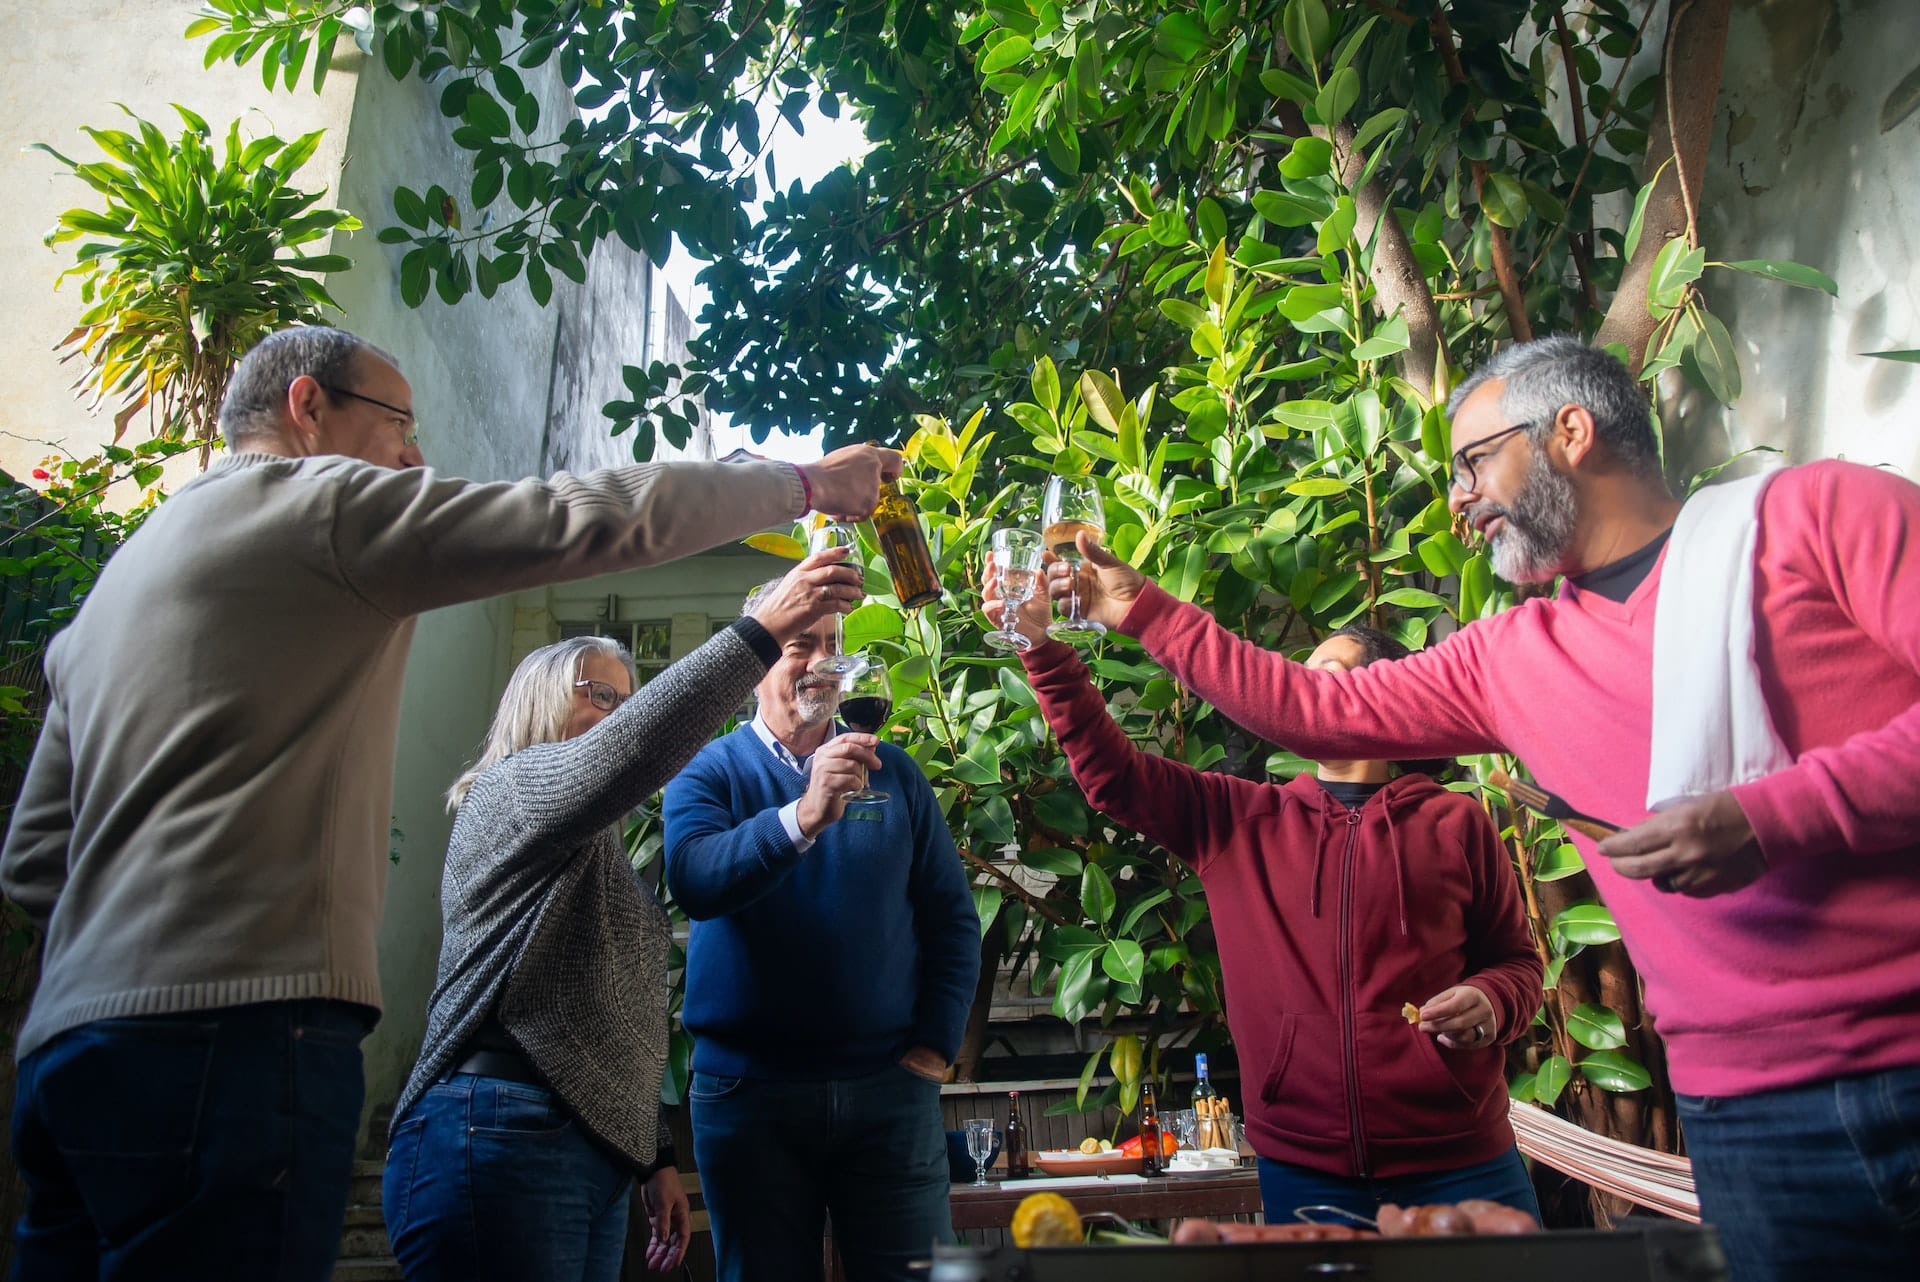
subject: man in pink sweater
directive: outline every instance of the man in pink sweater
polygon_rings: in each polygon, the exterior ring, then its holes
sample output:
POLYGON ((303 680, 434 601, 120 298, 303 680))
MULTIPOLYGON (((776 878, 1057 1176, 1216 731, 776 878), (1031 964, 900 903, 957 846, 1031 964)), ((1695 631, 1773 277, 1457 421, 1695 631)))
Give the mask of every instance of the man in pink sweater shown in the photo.
POLYGON ((1772 727, 1793 764, 1756 780, 1651 812, 1647 809, 1654 619, 1668 535, 1681 508, 1662 478, 1643 391, 1618 360, 1566 338, 1508 348, 1455 393, 1452 504, 1489 542, 1497 572, 1512 583, 1566 578, 1559 592, 1478 622, 1413 658, 1342 672, 1311 671, 1235 636, 1083 538, 1082 606, 1090 617, 1140 640, 1163 665, 1240 724, 1307 757, 1353 759, 1507 751, 1576 809, 1628 829, 1598 845, 1574 837, 1642 975, 1668 1058, 1706 1219, 1718 1225, 1737 1281, 1920 1276, 1920 488, 1886 471, 1828 461, 1785 470, 1761 499, 1753 563, 1754 658, 1772 727))

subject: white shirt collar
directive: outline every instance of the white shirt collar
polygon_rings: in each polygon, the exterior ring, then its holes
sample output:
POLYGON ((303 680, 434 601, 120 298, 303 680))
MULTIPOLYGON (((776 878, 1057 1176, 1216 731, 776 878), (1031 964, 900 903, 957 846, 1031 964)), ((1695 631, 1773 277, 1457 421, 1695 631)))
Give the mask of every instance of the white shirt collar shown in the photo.
MULTIPOLYGON (((757 709, 750 724, 753 731, 774 756, 803 776, 808 772, 813 753, 803 757, 797 757, 777 738, 757 709)), ((843 732, 843 727, 836 717, 830 724, 829 732, 822 744, 843 732)))

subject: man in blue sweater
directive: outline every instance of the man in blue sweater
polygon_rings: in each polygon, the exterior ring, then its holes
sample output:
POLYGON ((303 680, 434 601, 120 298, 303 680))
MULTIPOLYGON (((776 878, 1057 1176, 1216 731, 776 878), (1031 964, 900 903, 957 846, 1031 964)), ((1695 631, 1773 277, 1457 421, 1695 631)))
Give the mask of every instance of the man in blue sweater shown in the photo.
POLYGON ((946 1150, 938 1087, 955 1055, 979 972, 979 923, 965 874, 931 787, 914 761, 899 748, 837 725, 838 681, 810 674, 826 635, 818 625, 790 641, 758 687, 755 719, 705 748, 667 788, 664 801, 666 869, 672 891, 693 922, 687 950, 684 1024, 695 1039, 690 1099, 694 1144, 722 1282, 819 1282, 827 1213, 850 1282, 912 1279, 908 1263, 951 1235, 946 1150), (869 774, 887 801, 849 810, 843 797, 869 774))

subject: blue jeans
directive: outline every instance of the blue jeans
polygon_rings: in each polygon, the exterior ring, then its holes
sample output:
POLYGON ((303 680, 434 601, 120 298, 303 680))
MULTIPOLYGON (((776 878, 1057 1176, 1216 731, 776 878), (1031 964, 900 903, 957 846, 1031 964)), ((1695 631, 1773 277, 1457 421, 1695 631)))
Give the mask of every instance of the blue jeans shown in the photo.
MULTIPOLYGON (((1451 1170, 1385 1178, 1358 1178, 1333 1175, 1263 1157, 1257 1161, 1264 1216, 1268 1223, 1294 1223, 1296 1208, 1330 1204, 1372 1220, 1383 1203, 1404 1206, 1453 1203, 1469 1199, 1487 1199, 1523 1210, 1538 1220, 1541 1214, 1528 1172, 1516 1148, 1488 1161, 1451 1170)), ((1317 1220, 1338 1222, 1335 1216, 1315 1216, 1317 1220)))
POLYGON ((15 1157, 28 1193, 17 1236, 13 1279, 133 1282, 137 1279, 235 1278, 325 1282, 338 1256, 364 1089, 360 1045, 377 1015, 371 1009, 339 1001, 304 1000, 94 1022, 67 1031, 27 1056, 19 1066, 12 1130, 15 1157))
POLYGON ((711 1223, 720 1282, 818 1282, 822 1277, 822 1238, 828 1214, 848 1282, 909 1281, 909 1262, 927 1258, 934 1241, 952 1242, 945 1132, 939 1108, 939 1086, 895 1064, 876 1073, 844 1080, 792 1082, 693 1073, 689 1093, 696 1159, 711 1223))
POLYGON ((633 1167, 592 1138, 551 1090, 485 1076, 457 1074, 429 1088, 395 1127, 384 1173, 383 1205, 390 1241, 409 1282, 616 1282, 624 1255, 633 1167))
POLYGON ((1705 1220, 1717 1227, 1734 1282, 1814 1279, 1818 1282, 1920 1277, 1920 1071, 1920 1067, 1824 1081, 1813 1085, 1738 1097, 1676 1096, 1705 1220))

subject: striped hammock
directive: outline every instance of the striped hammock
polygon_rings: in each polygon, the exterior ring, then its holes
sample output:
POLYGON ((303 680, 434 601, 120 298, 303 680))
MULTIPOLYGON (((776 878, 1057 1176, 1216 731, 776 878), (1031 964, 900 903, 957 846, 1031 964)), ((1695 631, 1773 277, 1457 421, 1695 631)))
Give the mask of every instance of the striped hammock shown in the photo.
POLYGON ((1601 1190, 1657 1212, 1695 1223, 1700 1223, 1699 1203, 1688 1159, 1605 1138, 1534 1104, 1510 1100, 1510 1118, 1522 1153, 1554 1169, 1577 1178, 1601 1190))

